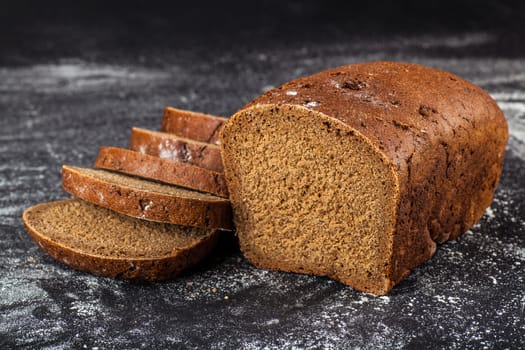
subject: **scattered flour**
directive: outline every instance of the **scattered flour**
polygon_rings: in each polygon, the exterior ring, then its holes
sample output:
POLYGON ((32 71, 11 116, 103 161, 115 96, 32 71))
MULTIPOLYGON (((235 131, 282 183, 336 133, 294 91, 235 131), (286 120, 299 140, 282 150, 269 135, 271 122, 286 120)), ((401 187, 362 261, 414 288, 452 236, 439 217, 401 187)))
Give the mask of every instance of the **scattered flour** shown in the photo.
POLYGON ((22 90, 35 90, 46 93, 53 93, 62 92, 69 93, 96 89, 113 85, 129 85, 130 84, 141 85, 150 81, 166 79, 166 74, 161 71, 138 67, 116 66, 90 63, 78 61, 67 61, 57 64, 41 64, 27 67, 11 68, 0 68, 0 75, 3 79, 2 83, 3 87, 11 91, 22 90))
MULTIPOLYGON (((524 222, 517 196, 504 187, 500 189, 491 208, 487 209, 485 221, 454 242, 443 244, 430 262, 419 267, 387 297, 377 297, 357 292, 327 279, 260 270, 239 259, 230 257, 197 269, 175 281, 155 284, 126 282, 84 274, 55 263, 36 248, 25 235, 19 217, 20 212, 26 204, 37 199, 49 198, 50 194, 37 194, 37 189, 26 197, 22 184, 0 175, 0 191, 9 201, 0 207, 2 242, 10 249, 0 250, 0 340, 9 339, 21 348, 45 343, 49 349, 88 348, 196 348, 293 349, 317 348, 332 349, 371 349, 416 348, 426 341, 441 344, 450 349, 464 349, 466 341, 475 345, 470 348, 506 348, 511 340, 523 337, 525 300, 523 289, 508 287, 524 285, 525 248, 522 242, 524 222), (36 256, 36 263, 28 263, 27 256, 36 256), (15 190, 20 199, 8 197, 15 190), (504 220, 506 228, 498 227, 504 220)), ((0 70, 0 77, 6 77, 4 87, 13 90, 37 90, 45 94, 56 93, 62 96, 76 92, 92 91, 101 87, 140 84, 174 78, 169 74, 156 75, 158 71, 134 67, 122 67, 72 62, 55 65, 46 65, 0 70)), ((525 65, 511 60, 464 59, 447 59, 426 60, 433 65, 470 75, 487 84, 525 81, 522 71, 525 65)), ((508 117, 512 135, 511 146, 522 147, 523 93, 495 92, 495 96, 508 117)), ((428 40, 424 47, 461 47, 491 42, 494 37, 483 33, 469 33, 428 40)), ((304 67, 343 64, 360 59, 343 51, 329 62, 309 60, 301 68, 288 70, 293 74, 306 72, 304 67)), ((59 165, 64 160, 56 145, 42 143, 44 152, 59 165)), ((402 48, 420 44, 425 35, 402 41, 402 48)), ((45 172, 47 168, 36 165, 34 169, 22 169, 20 174, 45 172)), ((0 139, 11 142, 13 137, 0 134, 0 139)), ((34 138, 47 136, 35 130, 34 138)), ((43 181, 37 175, 26 181, 43 181)), ((384 42, 377 42, 377 48, 383 50, 384 42)), ((398 42, 385 44, 397 48, 398 42)), ((381 58, 370 54, 367 59, 381 58)), ((192 93, 185 99, 191 103, 192 93)))
POLYGON ((77 316, 82 317, 93 317, 97 315, 97 310, 98 312, 97 306, 92 303, 91 303, 84 301, 73 301, 75 302, 71 303, 70 309, 74 311, 77 316))

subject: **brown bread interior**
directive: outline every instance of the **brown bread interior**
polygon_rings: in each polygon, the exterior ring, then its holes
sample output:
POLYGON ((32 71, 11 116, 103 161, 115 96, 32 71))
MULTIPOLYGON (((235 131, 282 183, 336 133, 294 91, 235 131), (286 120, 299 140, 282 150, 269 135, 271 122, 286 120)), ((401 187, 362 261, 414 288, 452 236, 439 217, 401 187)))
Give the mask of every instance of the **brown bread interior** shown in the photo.
POLYGON ((128 217, 78 199, 71 199, 62 201, 41 204, 28 209, 24 214, 24 221, 33 232, 38 232, 39 236, 45 237, 57 244, 87 255, 126 259, 145 259, 170 257, 197 244, 202 239, 217 231, 176 225, 157 223, 128 217))
POLYGON ((237 230, 242 250, 249 260, 260 267, 328 276, 361 290, 383 294, 391 288, 390 274, 392 254, 392 244, 398 197, 397 176, 384 156, 357 131, 337 120, 318 112, 291 105, 260 105, 238 112, 225 127, 222 134, 223 156, 237 230))

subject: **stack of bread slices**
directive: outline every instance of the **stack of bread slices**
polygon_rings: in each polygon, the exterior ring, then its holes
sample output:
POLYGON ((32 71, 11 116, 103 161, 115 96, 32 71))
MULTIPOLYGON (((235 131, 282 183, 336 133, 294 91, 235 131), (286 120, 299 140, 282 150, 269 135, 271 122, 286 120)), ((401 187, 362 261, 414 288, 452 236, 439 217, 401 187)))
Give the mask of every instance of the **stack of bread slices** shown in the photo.
POLYGON ((73 198, 37 205, 27 209, 23 215, 23 220, 28 231, 37 244, 54 258, 74 268, 100 275, 134 279, 157 280, 172 278, 185 269, 198 263, 208 255, 216 245, 220 230, 233 230, 232 215, 220 152, 218 133, 227 119, 168 107, 164 110, 160 132, 136 128, 132 129, 129 149, 106 147, 100 149, 93 168, 84 168, 66 165, 62 166, 62 186, 73 198))

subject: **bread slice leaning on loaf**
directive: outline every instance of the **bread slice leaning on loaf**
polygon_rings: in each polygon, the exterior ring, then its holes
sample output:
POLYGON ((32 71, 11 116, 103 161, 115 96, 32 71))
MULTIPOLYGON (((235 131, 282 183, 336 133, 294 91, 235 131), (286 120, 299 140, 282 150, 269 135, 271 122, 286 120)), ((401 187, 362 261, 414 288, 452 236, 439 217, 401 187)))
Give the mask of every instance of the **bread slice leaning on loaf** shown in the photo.
POLYGON ((208 114, 191 111, 183 110, 171 107, 166 107, 164 110, 160 130, 163 132, 172 133, 178 136, 202 142, 214 144, 218 145, 220 142, 219 134, 223 124, 229 119, 208 114))
POLYGON ((231 230, 233 228, 230 203, 227 199, 171 185, 162 184, 108 171, 69 166, 62 166, 62 183, 64 190, 75 196, 95 204, 132 217, 153 221, 197 227, 231 230))
POLYGON ((169 133, 159 132, 138 128, 132 128, 129 149, 139 152, 162 158, 180 162, 184 162, 218 172, 223 172, 223 166, 219 146, 180 137, 169 133))
POLYGON ((190 164, 157 157, 142 153, 126 149, 110 147, 101 147, 94 166, 96 168, 114 171, 183 187, 224 197, 228 197, 228 192, 226 182, 223 174, 190 164))
POLYGON ((205 258, 215 246, 218 238, 218 231, 211 229, 204 229, 157 223, 131 218, 77 199, 68 199, 60 201, 39 204, 25 210, 23 217, 24 224, 34 241, 46 252, 57 260, 79 270, 105 276, 117 277, 126 279, 163 280, 175 277, 183 270, 195 265, 205 258))
POLYGON ((376 62, 344 66, 292 81, 267 92, 237 112, 223 128, 221 136, 222 154, 236 228, 242 251, 251 262, 264 268, 328 276, 362 291, 383 295, 408 275, 412 269, 432 256, 438 243, 457 237, 479 220, 492 200, 501 172, 508 132, 504 116, 493 99, 482 89, 450 73, 413 64, 376 62))

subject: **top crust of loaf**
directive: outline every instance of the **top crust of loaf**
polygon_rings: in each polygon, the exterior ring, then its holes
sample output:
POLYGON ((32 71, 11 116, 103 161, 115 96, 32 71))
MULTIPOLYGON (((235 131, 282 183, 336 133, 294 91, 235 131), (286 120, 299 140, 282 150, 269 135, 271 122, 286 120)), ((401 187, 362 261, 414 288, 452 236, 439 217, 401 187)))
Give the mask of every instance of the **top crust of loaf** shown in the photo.
POLYGON ((226 175, 231 191, 230 199, 235 210, 235 222, 243 253, 251 261, 264 268, 324 275, 349 284, 360 290, 381 292, 388 291, 393 285, 390 275, 396 204, 399 196, 397 173, 382 152, 366 138, 354 129, 334 118, 301 106, 289 105, 257 105, 236 113, 223 131, 226 175))
MULTIPOLYGON (((508 133, 506 120, 494 100, 482 89, 450 73, 414 64, 387 62, 374 62, 339 67, 310 76, 297 79, 265 93, 243 108, 240 112, 259 107, 301 106, 339 120, 359 132, 381 151, 397 171, 400 195, 398 206, 396 234, 394 238, 391 279, 396 283, 403 279, 414 267, 431 257, 437 243, 452 239, 463 233, 480 218, 491 201, 500 176, 508 133)), ((227 155, 223 150, 224 163, 228 166, 227 155)), ((230 193, 239 190, 230 186, 230 193)), ((225 128, 234 121, 235 115, 225 128)), ((223 136, 222 143, 229 141, 223 136)))

